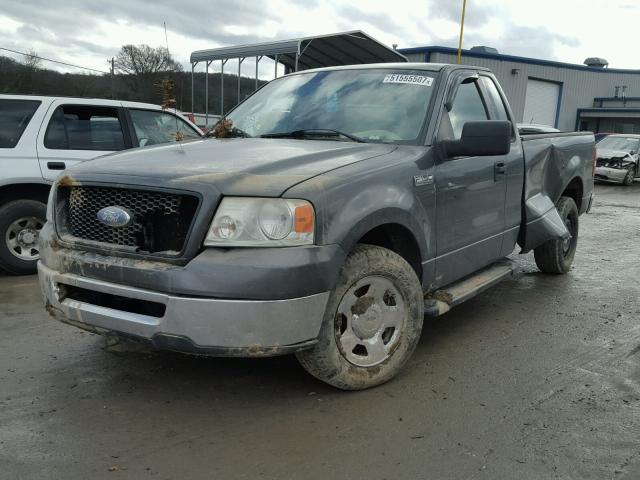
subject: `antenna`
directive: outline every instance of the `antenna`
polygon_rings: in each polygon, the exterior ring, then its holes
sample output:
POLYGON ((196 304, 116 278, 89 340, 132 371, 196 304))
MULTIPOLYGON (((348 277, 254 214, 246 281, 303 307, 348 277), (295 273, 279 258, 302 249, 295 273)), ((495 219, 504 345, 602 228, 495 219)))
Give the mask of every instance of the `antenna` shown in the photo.
POLYGON ((163 21, 164 32, 165 36, 166 49, 168 54, 170 54, 169 49, 167 32, 166 23, 166 21, 163 21))

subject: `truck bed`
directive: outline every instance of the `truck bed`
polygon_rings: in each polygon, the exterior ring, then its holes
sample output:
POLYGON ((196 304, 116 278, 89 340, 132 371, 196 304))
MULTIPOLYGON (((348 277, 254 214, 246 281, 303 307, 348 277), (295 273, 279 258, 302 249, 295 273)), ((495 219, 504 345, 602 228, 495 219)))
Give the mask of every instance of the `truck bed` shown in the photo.
POLYGON ((557 214, 555 206, 561 195, 568 191, 575 200, 580 213, 584 213, 588 206, 593 187, 592 179, 594 151, 594 138, 592 132, 569 132, 521 135, 524 156, 525 168, 523 196, 524 200, 523 228, 518 242, 525 252, 530 250, 550 239, 566 236, 566 228, 557 214))

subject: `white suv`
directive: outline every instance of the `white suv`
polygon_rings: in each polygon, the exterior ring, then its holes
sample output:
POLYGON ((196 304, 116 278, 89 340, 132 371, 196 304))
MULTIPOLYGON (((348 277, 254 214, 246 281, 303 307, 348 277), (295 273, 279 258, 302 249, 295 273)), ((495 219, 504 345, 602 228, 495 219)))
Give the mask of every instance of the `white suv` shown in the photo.
POLYGON ((27 274, 36 272, 36 263, 39 257, 38 234, 45 221, 47 197, 51 184, 61 171, 80 161, 121 150, 163 143, 200 138, 202 134, 198 127, 177 112, 165 110, 156 105, 110 100, 38 96, 0 95, 0 268, 11 274, 27 274))

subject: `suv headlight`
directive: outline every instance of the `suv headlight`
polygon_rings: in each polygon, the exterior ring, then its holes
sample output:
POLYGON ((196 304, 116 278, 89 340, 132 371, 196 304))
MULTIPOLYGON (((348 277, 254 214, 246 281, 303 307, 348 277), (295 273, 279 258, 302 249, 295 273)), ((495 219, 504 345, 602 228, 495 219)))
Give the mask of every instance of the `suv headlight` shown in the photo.
POLYGON ((204 242, 204 246, 218 246, 235 247, 239 246, 254 247, 291 246, 313 244, 314 240, 315 214, 312 204, 304 200, 299 200, 276 198, 253 198, 227 197, 222 200, 217 210, 204 242))

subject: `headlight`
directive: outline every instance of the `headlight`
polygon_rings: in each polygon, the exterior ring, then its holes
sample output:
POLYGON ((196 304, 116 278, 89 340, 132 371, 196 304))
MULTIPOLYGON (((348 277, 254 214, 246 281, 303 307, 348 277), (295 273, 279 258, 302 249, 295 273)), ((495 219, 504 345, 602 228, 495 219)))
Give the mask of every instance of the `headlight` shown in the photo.
POLYGON ((296 200, 288 199, 227 197, 223 199, 217 210, 204 242, 204 246, 225 246, 229 247, 244 246, 289 246, 313 244, 314 238, 315 216, 313 206, 305 200, 296 200))

